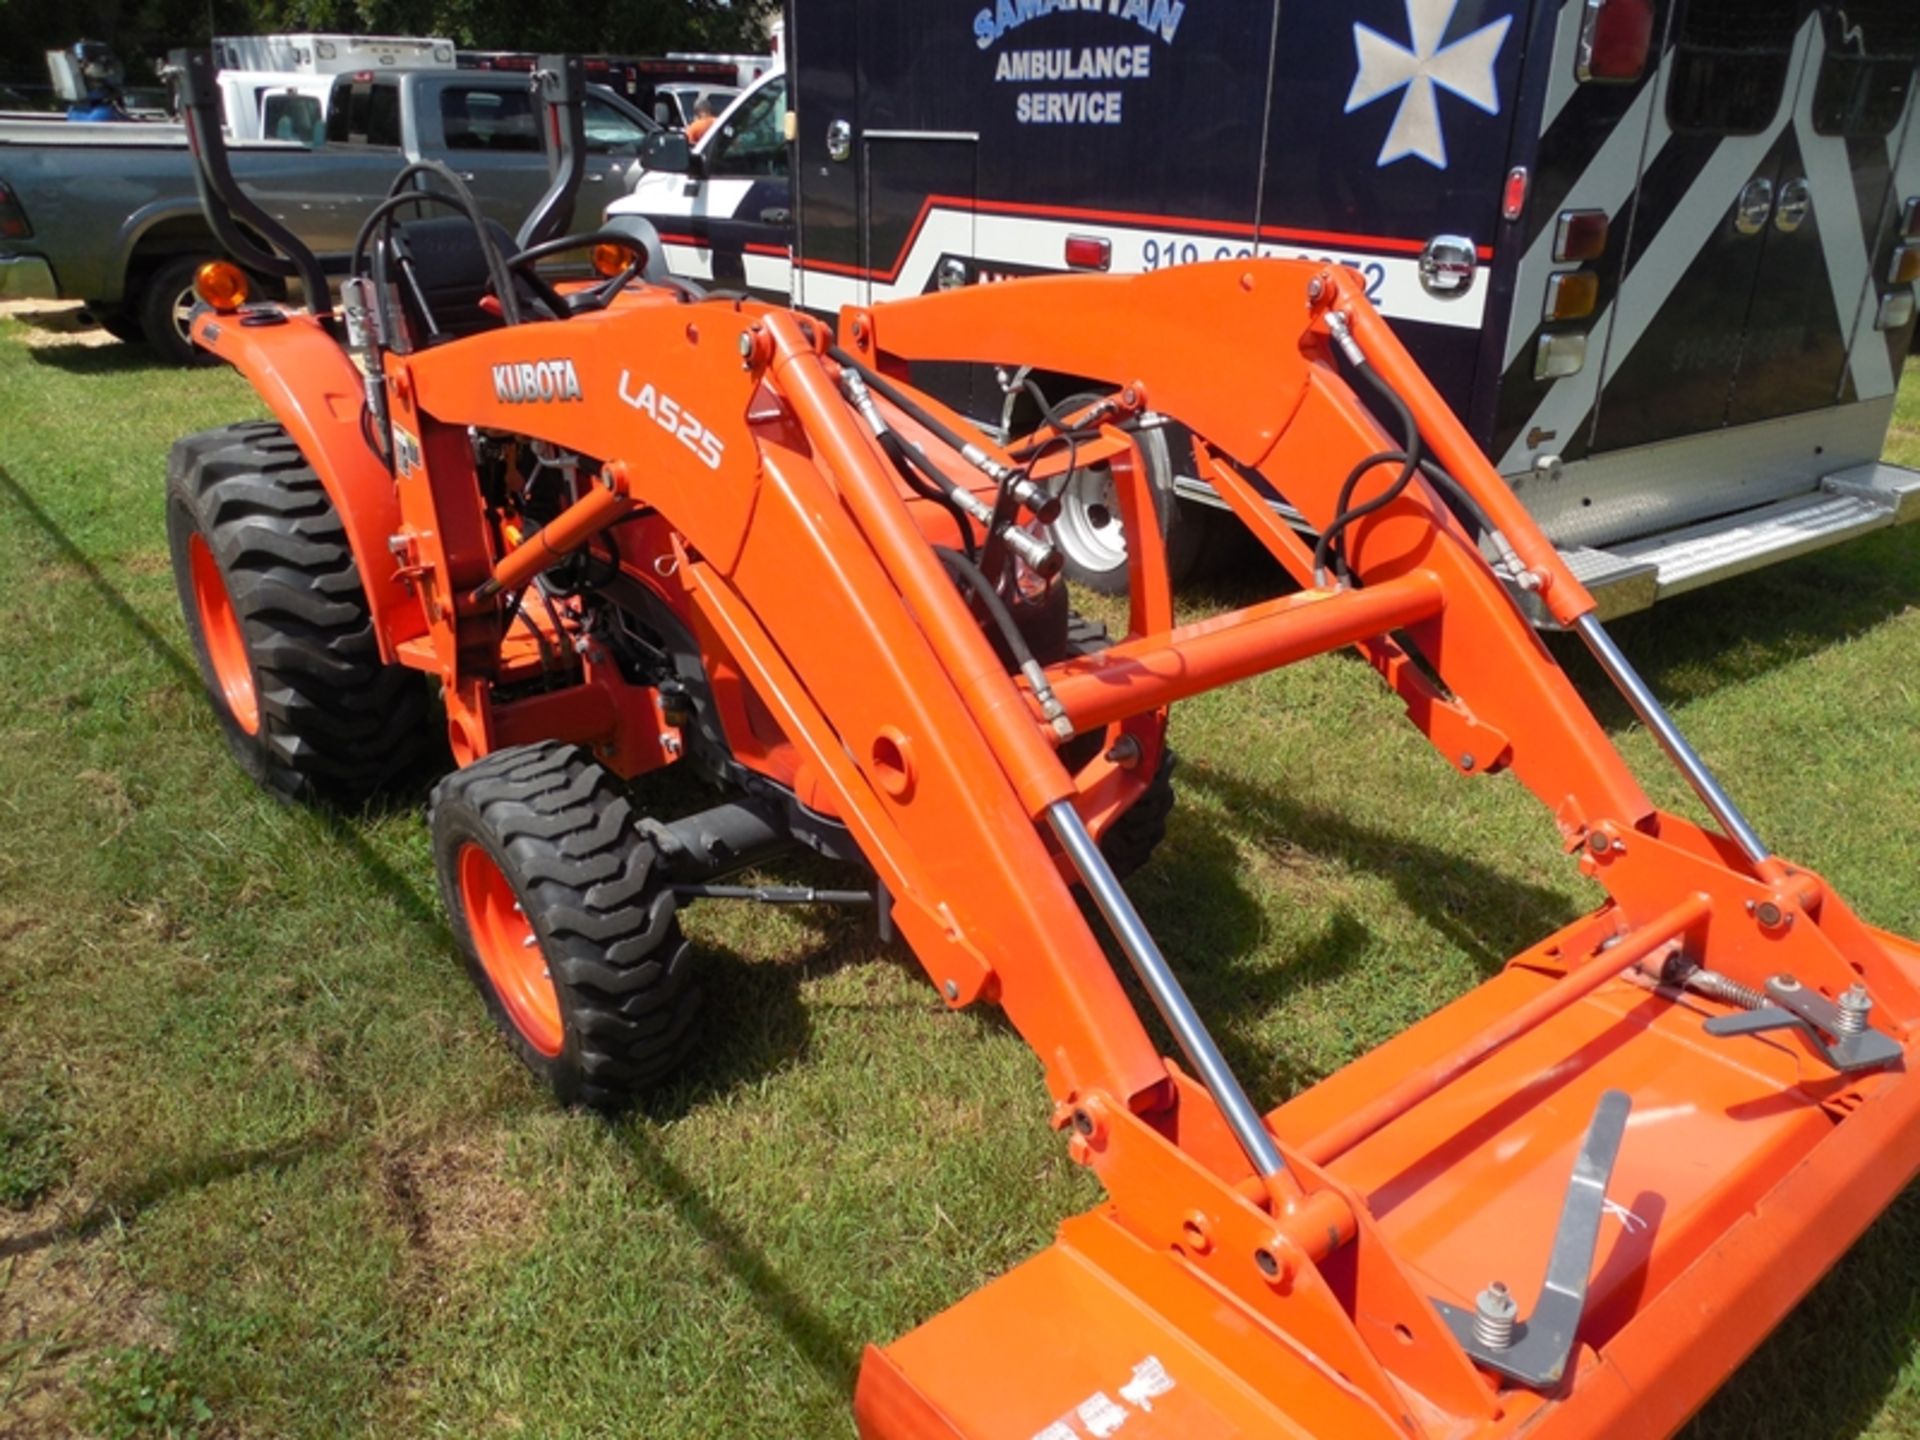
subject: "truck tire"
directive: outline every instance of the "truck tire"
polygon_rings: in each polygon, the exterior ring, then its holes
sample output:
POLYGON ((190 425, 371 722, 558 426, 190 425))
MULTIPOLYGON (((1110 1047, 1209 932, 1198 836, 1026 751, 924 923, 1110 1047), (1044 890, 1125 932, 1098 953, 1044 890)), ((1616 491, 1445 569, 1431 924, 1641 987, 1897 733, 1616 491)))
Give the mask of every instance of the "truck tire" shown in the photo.
MULTIPOLYGON (((1061 554, 1065 576, 1070 580, 1104 595, 1124 596, 1128 588, 1126 539, 1109 469, 1103 465, 1081 469, 1070 475, 1061 493, 1062 509, 1050 532, 1061 554)), ((1205 517, 1190 513, 1175 496, 1173 451, 1165 427, 1144 431, 1138 438, 1153 490, 1155 505, 1166 545, 1170 580, 1177 586, 1192 577, 1201 554, 1205 517)), ((1091 394, 1071 396, 1056 408, 1063 410, 1075 409, 1101 397, 1091 394)))
MULTIPOLYGON (((1154 776, 1140 798, 1111 824, 1098 843, 1115 877, 1123 881, 1144 867, 1164 838, 1175 800, 1172 777, 1179 759, 1170 745, 1163 744, 1154 776)), ((1068 656, 1090 655, 1109 648, 1112 642, 1104 625, 1075 614, 1069 621, 1066 645, 1068 656)), ((1083 742, 1078 737, 1060 752, 1072 770, 1077 767, 1069 750, 1083 742)), ((1086 764, 1096 749, 1078 762, 1086 764)))
POLYGON ((152 271, 142 284, 137 303, 141 333, 156 356, 169 363, 186 368, 214 364, 216 357, 193 344, 188 326, 196 299, 192 283, 200 266, 217 257, 210 254, 191 254, 169 258, 152 271))
POLYGON ((441 780, 432 798, 432 843, 441 890, 466 967, 513 1051, 564 1103, 606 1111, 621 1109, 676 1070, 689 1050, 701 994, 694 982, 695 959, 678 923, 674 893, 619 782, 578 746, 548 741, 498 751, 441 780))
POLYGON ((350 805, 415 772, 429 753, 428 694, 419 674, 381 662, 368 604, 343 527, 322 484, 283 429, 271 422, 247 422, 193 435, 175 444, 169 459, 166 493, 168 535, 178 596, 207 693, 230 746, 243 768, 268 791, 287 800, 314 799, 350 805))

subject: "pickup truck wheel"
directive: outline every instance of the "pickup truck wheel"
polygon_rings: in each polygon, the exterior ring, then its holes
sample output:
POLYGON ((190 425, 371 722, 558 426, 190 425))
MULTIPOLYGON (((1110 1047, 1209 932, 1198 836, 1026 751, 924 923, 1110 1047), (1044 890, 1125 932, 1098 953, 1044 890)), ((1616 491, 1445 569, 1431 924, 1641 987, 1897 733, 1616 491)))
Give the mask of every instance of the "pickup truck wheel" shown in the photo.
POLYGON ((673 890, 620 783, 581 747, 549 741, 500 750, 441 780, 432 799, 432 846, 442 895, 470 975, 513 1051, 563 1104, 617 1111, 675 1072, 690 1049, 701 995, 693 979, 697 959, 681 932, 673 890))
POLYGON ((215 364, 216 357, 194 345, 190 331, 191 315, 197 298, 192 285, 199 267, 215 257, 202 253, 177 257, 163 263, 148 276, 138 299, 140 332, 156 355, 169 363, 185 367, 215 364))
POLYGON ((368 604, 346 535, 324 487, 285 431, 271 422, 247 422, 191 436, 173 446, 166 485, 167 527, 179 599, 208 696, 230 747, 242 766, 264 788, 284 799, 354 804, 416 772, 429 754, 428 693, 418 673, 381 663, 368 604))
POLYGON ((131 315, 117 303, 89 303, 86 308, 88 316, 114 339, 127 343, 141 343, 145 337, 137 317, 131 315))
MULTIPOLYGON (((1111 474, 1107 466, 1092 466, 1071 473, 1061 493, 1062 509, 1050 532, 1061 553, 1066 578, 1104 595, 1123 596, 1128 590, 1127 541, 1111 474)), ((1140 433, 1139 442, 1152 485, 1156 510, 1166 543, 1170 580, 1177 586, 1192 575, 1200 554, 1202 533, 1200 518, 1185 512, 1174 492, 1174 465, 1167 430, 1158 428, 1140 433)), ((1101 397, 1087 393, 1068 398, 1057 408, 1071 411, 1101 397)))

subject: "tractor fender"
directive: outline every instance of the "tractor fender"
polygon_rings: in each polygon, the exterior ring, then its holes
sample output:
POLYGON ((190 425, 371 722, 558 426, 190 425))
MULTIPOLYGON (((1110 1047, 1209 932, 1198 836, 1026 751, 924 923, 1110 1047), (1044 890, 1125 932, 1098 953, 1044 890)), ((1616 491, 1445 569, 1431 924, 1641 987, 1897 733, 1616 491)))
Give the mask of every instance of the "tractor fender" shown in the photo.
POLYGON ((318 475, 346 533, 369 605, 383 662, 394 663, 398 645, 428 632, 419 595, 403 582, 391 541, 401 531, 401 514, 392 475, 371 448, 362 430, 364 391, 361 375, 343 347, 310 314, 283 311, 284 321, 256 326, 203 309, 193 322, 195 341, 242 373, 318 475))

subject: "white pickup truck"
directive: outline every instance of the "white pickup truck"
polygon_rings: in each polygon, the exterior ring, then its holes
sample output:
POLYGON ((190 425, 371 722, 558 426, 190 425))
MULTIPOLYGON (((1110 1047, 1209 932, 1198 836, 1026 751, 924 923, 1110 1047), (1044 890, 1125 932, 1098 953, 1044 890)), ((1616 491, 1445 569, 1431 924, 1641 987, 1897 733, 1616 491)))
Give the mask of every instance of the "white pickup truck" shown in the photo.
MULTIPOLYGON (((56 121, 0 121, 0 296, 83 300, 102 325, 122 339, 144 339, 160 356, 184 365, 198 361, 186 329, 196 268, 222 252, 202 216, 192 161, 181 126, 93 125, 56 121)), ((367 71, 334 76, 322 137, 249 141, 232 147, 232 167, 251 195, 324 258, 346 256, 360 225, 404 163, 425 157, 444 161, 466 180, 488 213, 511 225, 518 222, 547 187, 547 169, 526 75, 452 70, 367 71)), ((579 228, 591 227, 611 200, 625 194, 641 148, 659 125, 608 89, 592 86, 585 104, 589 165, 578 204, 579 228)))

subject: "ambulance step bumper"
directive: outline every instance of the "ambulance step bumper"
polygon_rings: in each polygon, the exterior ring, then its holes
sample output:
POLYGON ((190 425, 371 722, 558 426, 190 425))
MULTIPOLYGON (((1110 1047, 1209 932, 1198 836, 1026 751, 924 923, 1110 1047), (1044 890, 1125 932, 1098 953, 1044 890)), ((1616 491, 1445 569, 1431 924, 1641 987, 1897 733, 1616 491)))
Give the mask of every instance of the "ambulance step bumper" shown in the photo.
POLYGON ((1884 463, 1857 466, 1826 477, 1815 492, 1604 549, 1577 546, 1561 553, 1593 595, 1604 619, 1647 608, 1658 600, 1845 541, 1874 530, 1920 519, 1920 472, 1884 463))

